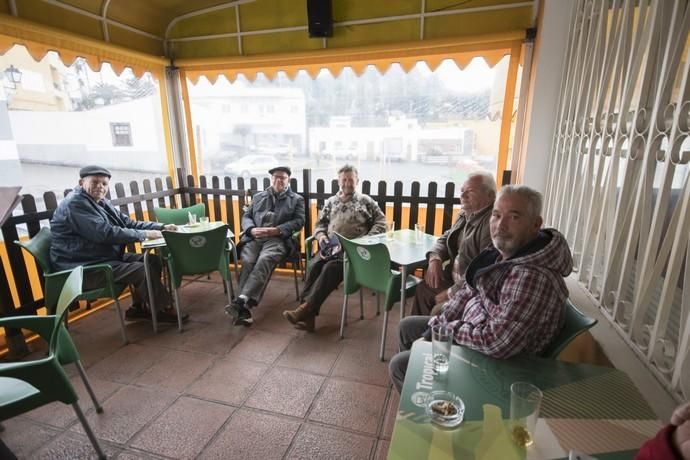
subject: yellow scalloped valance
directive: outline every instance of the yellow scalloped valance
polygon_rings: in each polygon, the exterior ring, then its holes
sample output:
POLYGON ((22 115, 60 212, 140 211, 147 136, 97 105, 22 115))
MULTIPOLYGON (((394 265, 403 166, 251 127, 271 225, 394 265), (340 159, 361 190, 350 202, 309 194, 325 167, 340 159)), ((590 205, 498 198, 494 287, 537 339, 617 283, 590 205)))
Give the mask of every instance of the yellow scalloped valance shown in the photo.
POLYGON ((437 68, 444 59, 453 59, 461 69, 468 65, 474 57, 483 57, 491 68, 506 55, 510 54, 513 47, 520 44, 524 39, 524 31, 513 32, 448 39, 428 40, 391 44, 393 45, 329 49, 286 54, 279 54, 223 58, 181 59, 174 62, 194 84, 203 75, 213 83, 220 75, 224 75, 231 83, 240 74, 253 81, 258 73, 262 72, 268 79, 273 79, 279 70, 285 72, 292 80, 300 70, 304 70, 314 79, 322 69, 327 69, 334 75, 339 75, 344 67, 351 67, 357 75, 361 75, 368 65, 374 65, 382 74, 394 63, 400 64, 405 71, 411 70, 418 61, 425 61, 432 71, 437 68))
POLYGON ((97 71, 105 61, 110 64, 115 72, 119 74, 127 67, 131 68, 135 75, 139 77, 145 72, 151 72, 159 78, 162 74, 168 62, 165 58, 153 56, 127 49, 119 46, 102 43, 73 34, 19 19, 8 15, 0 14, 0 55, 4 54, 16 44, 25 46, 34 60, 39 61, 50 51, 58 52, 63 63, 69 67, 78 56, 85 59, 92 70, 97 71))

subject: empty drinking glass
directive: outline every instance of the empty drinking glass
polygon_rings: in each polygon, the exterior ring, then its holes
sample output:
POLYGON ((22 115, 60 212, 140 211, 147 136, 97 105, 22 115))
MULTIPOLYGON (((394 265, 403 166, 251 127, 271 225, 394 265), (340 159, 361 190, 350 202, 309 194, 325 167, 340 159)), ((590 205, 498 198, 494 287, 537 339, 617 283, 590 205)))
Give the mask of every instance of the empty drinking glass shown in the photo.
POLYGON ((386 239, 389 240, 393 240, 393 234, 395 227, 395 222, 391 221, 387 221, 389 222, 386 222, 386 239))
POLYGON ((416 225, 415 223, 415 240, 417 244, 421 244, 424 238, 425 232, 425 226, 426 225, 417 223, 416 225))
POLYGON ((200 221, 201 226, 205 228, 208 227, 209 223, 209 217, 207 217, 203 216, 205 217, 200 217, 199 221, 200 221))
POLYGON ((195 225, 197 222, 197 218, 196 214, 192 214, 191 212, 188 212, 188 225, 195 225))

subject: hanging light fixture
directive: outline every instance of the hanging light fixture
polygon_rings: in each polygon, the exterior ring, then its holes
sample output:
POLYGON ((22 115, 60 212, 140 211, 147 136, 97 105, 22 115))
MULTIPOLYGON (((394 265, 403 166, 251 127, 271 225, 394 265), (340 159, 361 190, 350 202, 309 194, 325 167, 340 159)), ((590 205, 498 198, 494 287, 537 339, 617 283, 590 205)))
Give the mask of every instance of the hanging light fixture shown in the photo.
POLYGON ((22 76, 22 72, 17 68, 13 65, 11 65, 3 71, 6 79, 9 83, 9 89, 16 89, 17 85, 21 82, 22 76))

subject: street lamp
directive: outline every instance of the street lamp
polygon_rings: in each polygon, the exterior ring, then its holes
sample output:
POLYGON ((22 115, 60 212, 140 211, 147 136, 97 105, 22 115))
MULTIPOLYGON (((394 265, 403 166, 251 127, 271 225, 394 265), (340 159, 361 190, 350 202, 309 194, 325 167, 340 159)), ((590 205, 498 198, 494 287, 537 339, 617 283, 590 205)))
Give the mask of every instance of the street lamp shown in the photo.
POLYGON ((4 71, 5 78, 9 84, 5 87, 12 90, 16 89, 18 84, 21 83, 22 76, 22 72, 17 68, 13 65, 8 66, 4 71))

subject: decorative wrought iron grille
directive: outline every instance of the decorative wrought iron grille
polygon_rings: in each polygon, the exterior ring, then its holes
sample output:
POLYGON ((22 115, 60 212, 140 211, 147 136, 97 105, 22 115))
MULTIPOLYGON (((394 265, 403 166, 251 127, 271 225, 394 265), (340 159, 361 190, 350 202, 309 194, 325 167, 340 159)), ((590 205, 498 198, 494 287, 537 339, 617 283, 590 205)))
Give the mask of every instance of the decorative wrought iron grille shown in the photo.
POLYGON ((557 123, 554 133, 546 197, 547 206, 546 221, 564 232, 571 244, 580 282, 599 300, 603 312, 632 348, 676 397, 690 398, 690 217, 690 162, 690 6, 686 0, 578 0, 571 24, 557 123))

